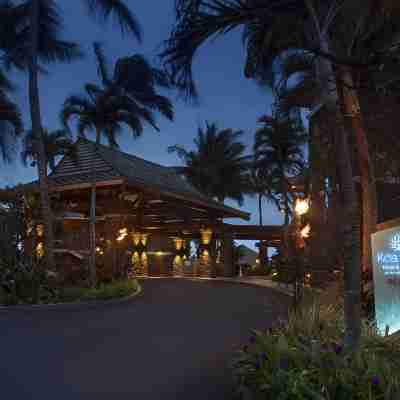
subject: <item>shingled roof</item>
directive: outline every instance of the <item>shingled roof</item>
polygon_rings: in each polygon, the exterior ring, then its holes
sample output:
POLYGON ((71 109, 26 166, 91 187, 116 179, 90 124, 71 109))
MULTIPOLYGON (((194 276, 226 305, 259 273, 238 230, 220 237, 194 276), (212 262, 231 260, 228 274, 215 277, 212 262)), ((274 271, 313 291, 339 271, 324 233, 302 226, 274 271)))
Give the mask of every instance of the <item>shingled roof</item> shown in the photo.
MULTIPOLYGON (((95 178, 96 182, 122 179, 131 185, 146 190, 156 190, 159 194, 164 196, 187 201, 213 209, 229 216, 249 219, 250 214, 222 204, 202 194, 172 167, 166 167, 143 159, 124 152, 101 145, 96 148, 95 143, 81 137, 76 143, 76 157, 65 156, 49 176, 49 187, 59 187, 92 183, 92 168, 95 166, 95 178)), ((32 184, 37 185, 37 181, 32 184)))

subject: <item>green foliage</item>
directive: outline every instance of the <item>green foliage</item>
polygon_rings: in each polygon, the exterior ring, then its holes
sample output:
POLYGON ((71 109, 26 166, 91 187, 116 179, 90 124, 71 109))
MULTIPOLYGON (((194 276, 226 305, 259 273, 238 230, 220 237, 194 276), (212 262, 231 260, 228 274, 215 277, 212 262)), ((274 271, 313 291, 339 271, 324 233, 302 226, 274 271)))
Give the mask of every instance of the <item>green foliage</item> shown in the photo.
POLYGON ((103 136, 111 147, 118 147, 117 138, 125 125, 130 129, 134 138, 141 136, 144 130, 144 124, 148 124, 159 132, 155 113, 159 113, 171 121, 174 117, 173 103, 166 97, 159 94, 158 89, 170 88, 170 81, 163 71, 152 66, 142 55, 136 54, 118 59, 115 64, 113 72, 108 71, 106 57, 99 43, 94 43, 94 49, 98 66, 99 77, 101 81, 101 85, 89 83, 85 85, 85 93, 70 96, 65 100, 60 117, 64 126, 69 129, 68 124, 72 118, 76 120, 79 135, 83 136, 88 132, 95 132, 97 136, 96 140, 100 141, 103 136))
POLYGON ((250 158, 245 155, 246 147, 240 140, 243 135, 243 131, 235 131, 229 128, 220 129, 216 123, 210 123, 206 121, 204 129, 199 126, 196 137, 194 140, 195 150, 189 151, 179 145, 169 147, 167 151, 177 153, 178 157, 184 162, 185 166, 180 169, 187 178, 190 183, 202 193, 223 202, 227 197, 236 201, 242 206, 244 193, 251 192, 249 182, 249 176, 250 158))
MULTIPOLYGON (((75 159, 76 154, 75 150, 70 132, 62 129, 49 132, 47 129, 43 129, 43 137, 47 162, 52 171, 54 170, 57 157, 61 156, 68 155, 75 159)), ((22 143, 22 147, 21 158, 24 165, 27 166, 29 162, 32 167, 36 165, 37 156, 35 148, 36 139, 32 130, 29 131, 27 131, 22 143)))
POLYGON ((94 288, 79 287, 75 286, 58 288, 52 286, 46 277, 44 272, 28 270, 11 271, 7 270, 8 276, 11 283, 6 286, 4 278, 0 287, 0 304, 5 305, 28 304, 40 304, 57 303, 74 302, 96 300, 105 300, 127 296, 134 293, 139 289, 139 283, 135 280, 117 280, 107 283, 102 283, 94 288))
POLYGON ((20 261, 15 264, 2 259, 0 262, 0 284, 1 288, 0 297, 0 304, 4 304, 9 305, 14 304, 25 303, 30 304, 47 302, 54 297, 56 293, 49 281, 47 275, 44 271, 39 263, 33 263, 26 261, 20 261))
POLYGON ((101 283, 96 288, 69 287, 60 289, 58 295, 57 302, 73 302, 78 301, 101 300, 123 297, 134 293, 138 290, 139 286, 138 282, 135 280, 116 280, 109 283, 101 283))
POLYGON ((255 399, 326 400, 338 400, 361 399, 376 400, 380 399, 393 400, 400 397, 400 375, 399 371, 400 359, 400 341, 391 337, 382 337, 377 334, 377 329, 364 321, 361 343, 358 351, 346 351, 340 343, 345 331, 341 307, 321 305, 314 297, 307 300, 296 314, 290 314, 287 323, 281 321, 280 325, 265 332, 254 332, 249 345, 245 346, 236 359, 234 365, 240 388, 246 387, 252 391, 255 399))

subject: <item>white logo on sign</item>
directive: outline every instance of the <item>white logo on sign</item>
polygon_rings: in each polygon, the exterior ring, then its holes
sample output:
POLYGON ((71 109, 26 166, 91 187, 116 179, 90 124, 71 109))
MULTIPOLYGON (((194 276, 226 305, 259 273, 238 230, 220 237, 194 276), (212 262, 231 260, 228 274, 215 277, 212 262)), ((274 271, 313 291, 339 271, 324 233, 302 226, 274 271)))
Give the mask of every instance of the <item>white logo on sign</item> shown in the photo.
POLYGON ((392 237, 390 244, 390 246, 393 250, 398 251, 400 251, 400 234, 396 234, 396 235, 392 237))

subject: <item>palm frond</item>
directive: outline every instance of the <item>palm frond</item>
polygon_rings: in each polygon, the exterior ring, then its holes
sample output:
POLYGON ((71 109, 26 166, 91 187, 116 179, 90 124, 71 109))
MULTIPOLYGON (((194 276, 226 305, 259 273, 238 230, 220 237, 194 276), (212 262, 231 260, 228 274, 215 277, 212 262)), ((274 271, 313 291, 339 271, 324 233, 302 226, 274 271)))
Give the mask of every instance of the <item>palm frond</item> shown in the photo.
POLYGON ((93 45, 98 67, 98 73, 100 78, 102 82, 105 86, 109 85, 111 81, 106 58, 101 44, 98 42, 94 42, 93 45))
POLYGON ((201 46, 213 37, 226 33, 253 19, 254 15, 251 9, 246 6, 245 2, 237 0, 211 0, 207 1, 197 0, 180 0, 176 2, 176 24, 168 39, 164 43, 164 49, 160 55, 166 69, 175 85, 186 98, 196 98, 198 94, 193 77, 192 67, 195 56, 201 46))
POLYGON ((123 0, 86 0, 85 2, 91 15, 98 16, 104 21, 108 19, 110 16, 114 16, 117 21, 122 33, 129 33, 134 35, 139 42, 141 41, 142 37, 141 29, 139 23, 134 14, 130 10, 123 0))

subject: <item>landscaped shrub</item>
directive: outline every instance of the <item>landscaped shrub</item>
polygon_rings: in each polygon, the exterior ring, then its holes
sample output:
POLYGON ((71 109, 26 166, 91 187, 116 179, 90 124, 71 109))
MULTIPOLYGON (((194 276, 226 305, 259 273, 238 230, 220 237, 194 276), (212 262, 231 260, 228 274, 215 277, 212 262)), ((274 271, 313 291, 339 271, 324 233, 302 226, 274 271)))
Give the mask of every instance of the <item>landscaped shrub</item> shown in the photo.
POLYGON ((122 297, 135 293, 139 289, 139 285, 137 281, 133 279, 128 279, 124 280, 117 280, 107 283, 100 283, 97 287, 93 288, 78 287, 74 286, 70 287, 63 287, 55 289, 49 288, 45 286, 40 286, 36 296, 32 297, 29 290, 22 296, 20 291, 13 290, 8 292, 4 288, 0 288, 0 305, 33 304, 63 303, 68 302, 74 302, 96 300, 104 300, 122 297))
POLYGON ((46 302, 46 299, 54 297, 55 291, 50 282, 40 262, 34 262, 28 259, 12 262, 3 258, 0 262, 0 285, 1 289, 0 298, 0 304, 36 303, 41 302, 46 302))
POLYGON ((382 400, 400 400, 400 339, 379 336, 374 327, 364 322, 360 349, 356 352, 346 352, 341 344, 344 331, 342 312, 340 307, 322 306, 315 300, 308 304, 303 306, 297 314, 290 314, 288 320, 265 332, 256 332, 250 337, 250 341, 242 350, 234 362, 235 372, 240 388, 245 388, 253 394, 254 399, 289 400, 382 400))
POLYGON ((109 283, 101 283, 98 287, 88 290, 85 295, 84 298, 88 300, 93 299, 102 299, 104 300, 114 298, 123 297, 136 292, 138 288, 138 284, 136 280, 116 280, 109 283))

